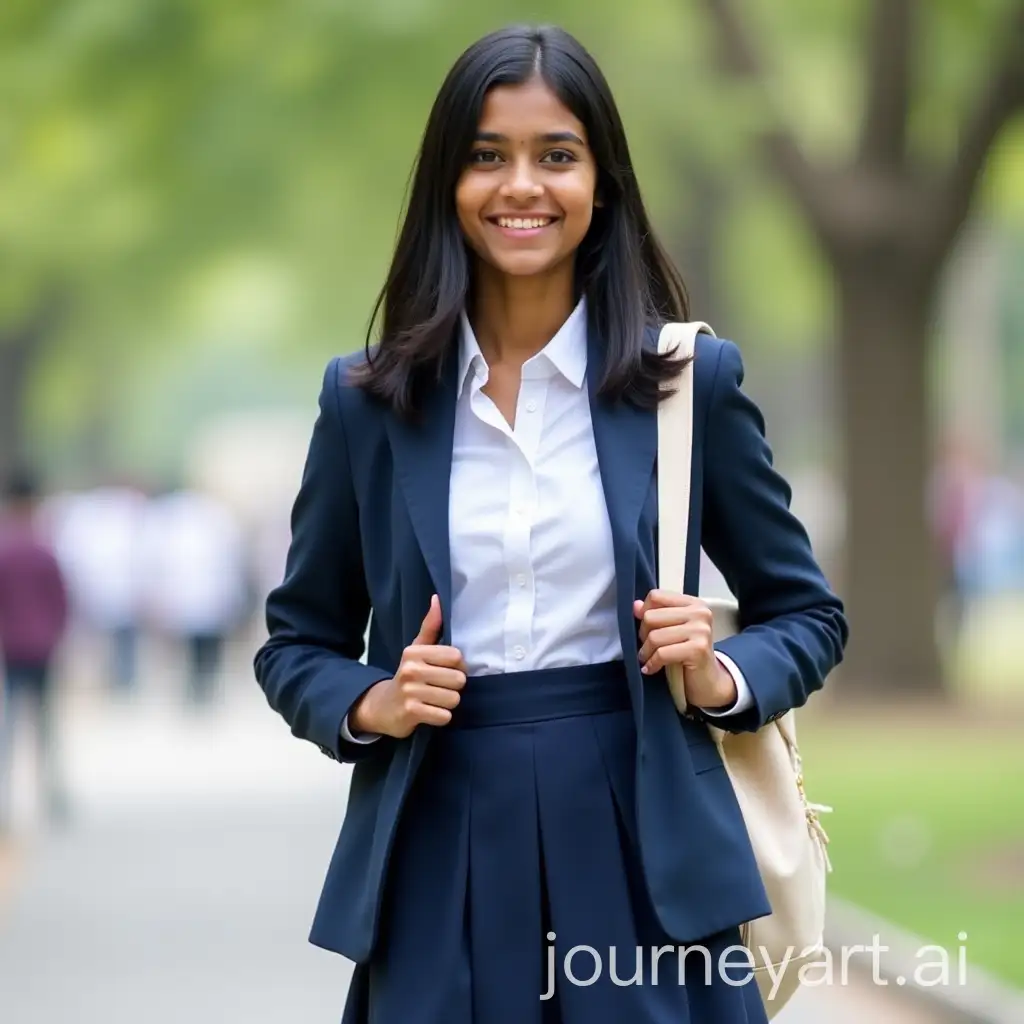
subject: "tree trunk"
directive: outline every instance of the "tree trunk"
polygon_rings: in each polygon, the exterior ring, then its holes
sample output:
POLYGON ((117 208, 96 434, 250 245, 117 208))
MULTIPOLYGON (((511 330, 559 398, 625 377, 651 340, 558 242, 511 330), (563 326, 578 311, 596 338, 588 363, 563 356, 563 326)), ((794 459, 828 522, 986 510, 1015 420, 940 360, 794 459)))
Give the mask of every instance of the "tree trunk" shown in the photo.
POLYGON ((69 297, 62 287, 54 283, 43 295, 33 313, 22 323, 0 331, 0 479, 5 478, 14 465, 30 455, 25 435, 27 419, 27 397, 31 378, 46 343, 57 331, 68 309, 69 297))
POLYGON ((838 268, 840 357, 845 484, 848 512, 844 593, 852 632, 843 671, 853 691, 891 695, 936 694, 944 691, 935 621, 941 589, 940 561, 931 526, 928 489, 931 477, 930 406, 927 370, 934 288, 908 272, 906 264, 885 266, 863 254, 838 268))
POLYGON ((0 479, 5 479, 17 461, 25 456, 24 426, 25 422, 25 400, 31 361, 29 357, 32 340, 26 332, 18 331, 7 337, 0 335, 0 479))
POLYGON ((695 161, 680 165, 680 175, 685 177, 692 191, 691 216, 675 233, 677 241, 672 250, 682 270, 690 302, 690 319, 708 321, 714 327, 724 320, 713 254, 723 233, 723 224, 728 204, 728 195, 718 176, 713 175, 695 161))

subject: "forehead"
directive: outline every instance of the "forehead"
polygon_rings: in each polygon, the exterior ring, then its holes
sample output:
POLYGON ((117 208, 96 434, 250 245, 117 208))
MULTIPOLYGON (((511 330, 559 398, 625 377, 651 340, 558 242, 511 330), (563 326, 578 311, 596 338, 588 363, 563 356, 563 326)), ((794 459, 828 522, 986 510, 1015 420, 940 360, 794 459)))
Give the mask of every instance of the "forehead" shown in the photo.
POLYGON ((586 140, 584 126, 541 79, 532 79, 520 85, 503 85, 492 88, 484 99, 478 130, 506 135, 511 138, 524 137, 560 131, 571 131, 586 140))

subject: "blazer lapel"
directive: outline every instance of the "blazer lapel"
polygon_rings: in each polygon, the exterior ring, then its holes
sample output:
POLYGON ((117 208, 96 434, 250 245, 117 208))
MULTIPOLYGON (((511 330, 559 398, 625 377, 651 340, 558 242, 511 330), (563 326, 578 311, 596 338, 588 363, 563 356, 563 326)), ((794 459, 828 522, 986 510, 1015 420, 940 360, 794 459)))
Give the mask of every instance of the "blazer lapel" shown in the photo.
POLYGON ((588 353, 587 376, 595 443, 612 533, 616 575, 620 632, 627 660, 636 629, 632 608, 636 583, 637 530, 640 513, 649 490, 657 452, 657 416, 655 412, 643 410, 624 402, 613 402, 596 396, 603 362, 602 344, 596 330, 592 326, 588 332, 588 353))
POLYGON ((450 644, 451 567, 449 537, 449 497, 456 403, 457 358, 448 358, 439 385, 430 389, 419 422, 407 423, 390 414, 387 421, 396 475, 406 500, 415 534, 441 603, 443 622, 442 644, 450 644))

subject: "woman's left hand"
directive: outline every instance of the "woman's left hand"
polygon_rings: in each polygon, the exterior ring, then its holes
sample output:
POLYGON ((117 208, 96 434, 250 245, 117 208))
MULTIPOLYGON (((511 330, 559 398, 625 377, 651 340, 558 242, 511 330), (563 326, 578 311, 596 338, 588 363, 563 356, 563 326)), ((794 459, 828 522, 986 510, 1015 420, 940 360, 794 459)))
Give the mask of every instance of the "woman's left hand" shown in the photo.
POLYGON ((733 705, 738 695, 735 680, 715 655, 713 643, 713 613, 706 603, 697 598, 670 591, 656 589, 649 592, 646 601, 634 601, 634 614, 641 622, 639 633, 641 644, 639 657, 643 674, 653 674, 671 664, 682 665, 684 672, 684 685, 687 702, 695 706, 711 709, 733 705))

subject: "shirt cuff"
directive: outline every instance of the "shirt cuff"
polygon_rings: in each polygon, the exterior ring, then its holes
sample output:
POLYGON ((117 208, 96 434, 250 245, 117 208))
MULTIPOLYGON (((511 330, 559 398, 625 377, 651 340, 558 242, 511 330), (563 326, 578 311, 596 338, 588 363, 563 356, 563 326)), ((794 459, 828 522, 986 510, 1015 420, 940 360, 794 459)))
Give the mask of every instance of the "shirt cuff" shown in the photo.
POLYGON ((362 733, 357 736, 353 735, 348 724, 348 716, 346 715, 341 725, 340 732, 341 737, 344 741, 357 744, 369 744, 374 742, 380 738, 380 735, 369 733, 362 733))
POLYGON ((715 651, 716 657, 733 678, 737 688, 737 698, 733 705, 727 708, 721 708, 712 710, 702 709, 703 713, 709 717, 723 717, 735 714, 746 710, 754 704, 753 694, 742 672, 733 660, 723 653, 715 651))

